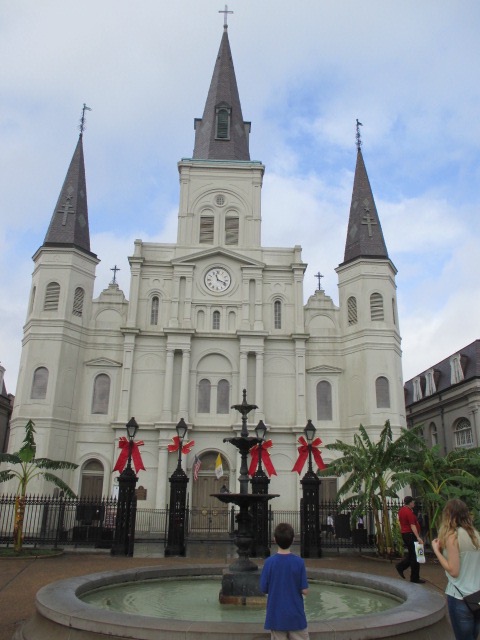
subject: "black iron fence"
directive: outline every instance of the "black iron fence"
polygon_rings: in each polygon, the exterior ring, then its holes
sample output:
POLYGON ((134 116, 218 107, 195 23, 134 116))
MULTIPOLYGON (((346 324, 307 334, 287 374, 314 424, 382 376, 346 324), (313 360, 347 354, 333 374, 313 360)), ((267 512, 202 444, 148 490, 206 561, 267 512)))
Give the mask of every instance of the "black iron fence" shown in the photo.
MULTIPOLYGON (((113 540, 117 507, 117 501, 111 498, 93 499, 75 499, 47 496, 27 496, 25 504, 23 531, 25 545, 60 547, 68 546, 110 548, 113 540)), ((373 513, 369 511, 353 522, 351 513, 340 509, 337 502, 320 502, 321 547, 339 550, 345 548, 367 549, 375 547, 375 531, 373 513)), ((234 537, 236 526, 236 511, 234 507, 220 507, 215 509, 188 508, 186 514, 186 536, 188 540, 228 541, 234 537)), ((137 502, 135 537, 136 542, 166 544, 169 509, 140 509, 137 502)), ((15 514, 15 496, 0 496, 0 544, 12 545, 15 514)), ((299 510, 282 511, 269 508, 268 514, 269 526, 269 539, 273 544, 273 531, 279 522, 289 522, 299 534, 301 524, 299 510)), ((388 505, 389 515, 394 518, 400 504, 393 502, 388 505)))

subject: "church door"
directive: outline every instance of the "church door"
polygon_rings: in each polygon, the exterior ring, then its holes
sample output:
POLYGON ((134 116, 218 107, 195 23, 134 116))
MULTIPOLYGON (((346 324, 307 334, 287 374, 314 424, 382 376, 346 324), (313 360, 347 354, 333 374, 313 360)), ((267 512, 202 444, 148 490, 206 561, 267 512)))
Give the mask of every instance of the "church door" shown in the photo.
POLYGON ((190 516, 190 530, 193 535, 200 534, 224 533, 229 530, 229 507, 210 494, 219 493, 224 484, 229 489, 229 482, 228 478, 229 472, 226 460, 222 459, 224 475, 218 479, 215 474, 215 463, 217 456, 217 452, 206 452, 200 456, 201 460, 201 467, 198 476, 198 480, 193 480, 192 491, 192 506, 190 516))

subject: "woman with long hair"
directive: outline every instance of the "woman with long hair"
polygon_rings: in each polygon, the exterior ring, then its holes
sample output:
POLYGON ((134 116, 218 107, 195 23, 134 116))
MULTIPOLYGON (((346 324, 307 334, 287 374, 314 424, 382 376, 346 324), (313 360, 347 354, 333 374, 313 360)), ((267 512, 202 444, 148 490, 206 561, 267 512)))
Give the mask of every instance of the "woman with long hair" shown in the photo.
POLYGON ((451 499, 446 504, 444 508, 438 537, 432 541, 432 548, 447 576, 448 582, 445 592, 447 596, 447 601, 450 618, 456 640, 477 640, 480 630, 480 616, 473 614, 463 600, 463 596, 476 592, 480 589, 480 533, 475 529, 471 515, 466 504, 458 499, 451 499))

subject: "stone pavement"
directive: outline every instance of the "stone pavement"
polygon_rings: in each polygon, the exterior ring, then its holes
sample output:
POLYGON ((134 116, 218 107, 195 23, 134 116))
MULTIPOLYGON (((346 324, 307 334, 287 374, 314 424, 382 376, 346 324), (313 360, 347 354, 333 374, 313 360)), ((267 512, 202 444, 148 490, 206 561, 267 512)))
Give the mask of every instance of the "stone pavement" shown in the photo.
MULTIPOLYGON (((93 573, 157 565, 183 566, 197 562, 214 564, 223 562, 228 566, 236 555, 233 546, 224 544, 189 544, 187 558, 163 558, 163 549, 156 545, 136 545, 134 558, 111 556, 109 552, 104 550, 65 550, 64 554, 56 557, 33 559, 0 559, 0 640, 11 640, 17 626, 34 614, 36 593, 42 586, 61 579, 93 573)), ((306 559, 306 567, 338 569, 399 578, 393 562, 353 553, 325 555, 322 559, 306 559)), ((432 589, 443 592, 446 585, 446 578, 443 569, 432 557, 427 557, 427 562, 421 569, 421 577, 426 580, 425 588, 432 589)))

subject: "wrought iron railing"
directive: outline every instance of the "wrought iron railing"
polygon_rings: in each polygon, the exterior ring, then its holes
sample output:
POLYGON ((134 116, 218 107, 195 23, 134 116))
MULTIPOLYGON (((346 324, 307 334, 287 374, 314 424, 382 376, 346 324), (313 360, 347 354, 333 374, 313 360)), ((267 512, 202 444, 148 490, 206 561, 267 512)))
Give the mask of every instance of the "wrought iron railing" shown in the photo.
MULTIPOLYGON (((71 546, 110 548, 112 543, 118 502, 112 498, 73 499, 48 496, 27 496, 25 504, 25 515, 23 531, 25 545, 60 547, 71 546)), ((320 502, 321 546, 327 549, 375 548, 375 531, 373 515, 370 511, 364 514, 360 523, 352 523, 351 512, 342 511, 337 502, 320 502), (330 515, 334 523, 333 529, 327 525, 330 515)), ((234 537, 236 528, 236 508, 221 507, 213 509, 188 508, 186 514, 186 538, 191 540, 226 541, 234 537)), ((137 542, 165 544, 168 525, 168 509, 149 509, 139 508, 137 503, 135 538, 137 542)), ((0 496, 0 544, 12 545, 15 514, 15 496, 0 496)), ((299 536, 301 528, 300 510, 276 510, 269 507, 269 540, 273 544, 273 531, 279 522, 290 522, 299 536)), ((395 501, 388 504, 389 514, 395 514, 400 504, 395 501)))

